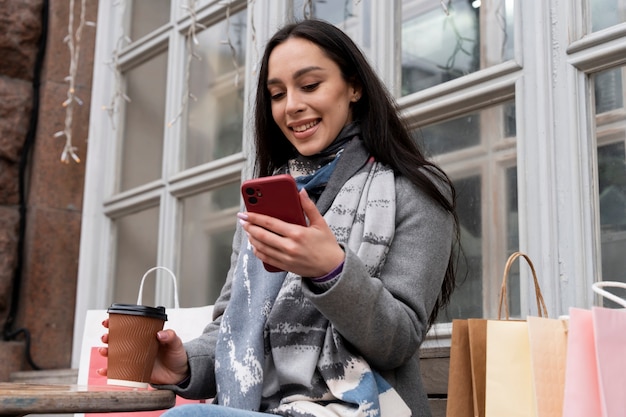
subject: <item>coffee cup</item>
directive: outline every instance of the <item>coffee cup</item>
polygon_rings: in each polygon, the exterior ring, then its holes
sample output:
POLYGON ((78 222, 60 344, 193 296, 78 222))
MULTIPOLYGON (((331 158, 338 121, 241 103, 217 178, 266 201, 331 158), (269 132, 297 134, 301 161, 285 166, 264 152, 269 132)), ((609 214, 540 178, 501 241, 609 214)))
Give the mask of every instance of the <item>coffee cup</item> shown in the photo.
POLYGON ((153 307, 135 304, 126 304, 114 303, 108 308, 109 320, 107 384, 139 388, 145 388, 149 386, 149 382, 159 346, 157 338, 157 332, 163 329, 167 316, 165 312, 165 307, 153 307))

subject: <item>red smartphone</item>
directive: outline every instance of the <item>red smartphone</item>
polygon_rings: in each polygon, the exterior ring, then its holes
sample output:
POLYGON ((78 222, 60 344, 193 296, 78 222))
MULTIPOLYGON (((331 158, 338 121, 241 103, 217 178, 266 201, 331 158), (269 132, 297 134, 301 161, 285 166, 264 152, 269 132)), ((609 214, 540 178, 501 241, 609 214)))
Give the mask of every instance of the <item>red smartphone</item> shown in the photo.
MULTIPOLYGON (((306 220, 300 203, 300 199, 297 187, 295 181, 291 175, 287 174, 281 174, 272 176, 250 179, 243 182, 241 187, 241 191, 246 209, 251 212, 264 214, 291 223, 306 226, 306 220)), ((264 263, 265 269, 270 272, 278 272, 282 270, 271 265, 264 263)))

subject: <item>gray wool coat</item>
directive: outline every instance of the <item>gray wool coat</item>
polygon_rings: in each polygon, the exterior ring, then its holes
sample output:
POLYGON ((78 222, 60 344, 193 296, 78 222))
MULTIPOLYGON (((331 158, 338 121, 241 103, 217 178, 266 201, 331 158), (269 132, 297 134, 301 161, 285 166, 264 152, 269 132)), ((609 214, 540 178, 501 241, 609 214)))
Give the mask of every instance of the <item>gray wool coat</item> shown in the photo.
MULTIPOLYGON (((346 340, 393 386, 412 411, 413 417, 432 416, 421 379, 419 363, 419 348, 426 336, 428 319, 441 287, 451 251, 454 227, 453 217, 404 177, 396 176, 395 182, 396 198, 396 230, 380 278, 370 277, 363 264, 354 252, 347 248, 344 266, 340 275, 327 286, 316 285, 303 278, 303 292, 346 340)), ((220 296, 214 305, 213 320, 205 329, 201 336, 185 344, 191 371, 189 382, 184 387, 173 385, 157 386, 170 389, 185 398, 200 399, 215 397, 216 389, 214 370, 215 345, 222 315, 229 300, 233 269, 236 264, 243 231, 238 224, 234 239, 231 268, 220 296)), ((348 178, 360 170, 370 156, 359 139, 348 144, 326 188, 316 204, 322 215, 329 208, 338 191, 348 178)))

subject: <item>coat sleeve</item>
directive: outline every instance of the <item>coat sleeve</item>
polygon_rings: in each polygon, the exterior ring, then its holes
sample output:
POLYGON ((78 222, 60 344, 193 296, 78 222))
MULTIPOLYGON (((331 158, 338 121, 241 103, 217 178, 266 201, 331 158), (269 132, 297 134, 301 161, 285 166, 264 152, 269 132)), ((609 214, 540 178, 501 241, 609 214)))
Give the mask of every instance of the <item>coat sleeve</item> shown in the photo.
POLYGON ((330 288, 321 289, 309 280, 302 286, 306 295, 329 320, 338 332, 375 368, 382 371, 394 369, 404 364, 414 355, 426 336, 429 315, 439 294, 451 252, 454 224, 453 217, 429 197, 402 176, 396 179, 396 208, 395 233, 380 278, 371 277, 362 262, 355 253, 347 249, 343 270, 330 288))

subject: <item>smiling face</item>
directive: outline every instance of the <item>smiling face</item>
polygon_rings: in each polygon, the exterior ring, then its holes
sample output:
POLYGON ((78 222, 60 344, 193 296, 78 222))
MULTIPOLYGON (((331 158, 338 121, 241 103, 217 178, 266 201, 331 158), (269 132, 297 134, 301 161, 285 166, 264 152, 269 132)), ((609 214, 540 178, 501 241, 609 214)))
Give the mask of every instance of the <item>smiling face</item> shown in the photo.
POLYGON ((314 43, 304 39, 294 37, 288 39, 274 48, 269 56, 267 88, 271 97, 271 106, 273 119, 286 137, 299 153, 305 156, 315 155, 330 145, 345 125, 352 121, 351 103, 358 101, 360 97, 360 90, 344 79, 337 64, 325 55, 323 51, 314 43))

